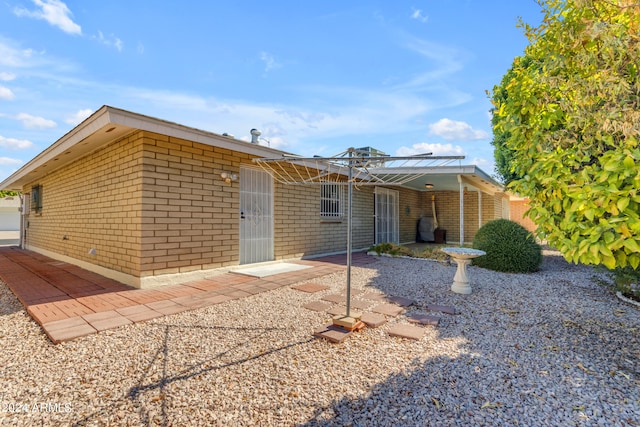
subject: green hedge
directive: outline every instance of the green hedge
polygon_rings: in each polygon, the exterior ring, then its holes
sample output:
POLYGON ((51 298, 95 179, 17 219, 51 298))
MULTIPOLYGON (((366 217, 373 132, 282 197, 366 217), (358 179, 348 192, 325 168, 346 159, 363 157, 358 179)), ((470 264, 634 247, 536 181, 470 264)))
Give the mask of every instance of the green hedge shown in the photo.
POLYGON ((497 271, 506 272, 527 273, 537 271, 542 261, 542 254, 541 247, 536 242, 532 234, 518 223, 504 219, 499 219, 488 222, 479 229, 473 241, 473 248, 485 251, 486 255, 474 259, 472 263, 477 266, 497 271))

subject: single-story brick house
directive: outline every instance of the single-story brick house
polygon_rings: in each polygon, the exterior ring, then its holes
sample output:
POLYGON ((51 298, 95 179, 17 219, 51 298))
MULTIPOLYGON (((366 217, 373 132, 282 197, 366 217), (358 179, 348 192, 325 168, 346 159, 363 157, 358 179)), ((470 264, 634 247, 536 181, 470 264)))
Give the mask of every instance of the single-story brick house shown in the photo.
MULTIPOLYGON (((0 189, 21 191, 24 195, 21 247, 75 264, 136 287, 146 287, 189 280, 209 274, 215 269, 226 269, 245 264, 308 257, 346 251, 345 205, 343 191, 318 185, 282 185, 254 163, 253 158, 272 158, 282 156, 282 151, 107 106, 104 106, 1 183, 0 189)), ((378 241, 415 242, 417 222, 424 216, 432 216, 434 197, 439 225, 450 242, 471 241, 480 225, 492 219, 509 217, 509 199, 501 185, 475 166, 459 165, 434 169, 420 181, 399 187, 362 186, 353 195, 353 249, 364 249, 378 241), (375 212, 383 204, 386 212, 375 212)))

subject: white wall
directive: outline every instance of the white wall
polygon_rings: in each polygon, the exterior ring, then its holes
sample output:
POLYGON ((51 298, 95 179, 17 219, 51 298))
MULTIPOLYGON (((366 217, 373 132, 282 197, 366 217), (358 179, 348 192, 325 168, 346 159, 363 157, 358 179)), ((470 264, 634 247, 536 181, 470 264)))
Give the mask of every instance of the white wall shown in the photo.
POLYGON ((20 231, 20 214, 19 210, 20 204, 20 198, 16 196, 17 197, 7 197, 0 200, 0 231, 20 231))

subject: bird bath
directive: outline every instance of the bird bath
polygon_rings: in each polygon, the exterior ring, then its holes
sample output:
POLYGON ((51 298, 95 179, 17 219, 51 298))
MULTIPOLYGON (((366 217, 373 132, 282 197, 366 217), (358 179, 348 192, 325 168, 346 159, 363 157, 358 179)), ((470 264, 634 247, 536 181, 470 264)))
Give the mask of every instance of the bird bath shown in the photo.
POLYGON ((474 258, 481 256, 486 255, 486 252, 480 250, 460 247, 448 247, 440 249, 445 253, 451 256, 457 264, 457 269, 451 289, 454 292, 462 294, 470 294, 472 291, 467 272, 467 266, 471 261, 474 258))

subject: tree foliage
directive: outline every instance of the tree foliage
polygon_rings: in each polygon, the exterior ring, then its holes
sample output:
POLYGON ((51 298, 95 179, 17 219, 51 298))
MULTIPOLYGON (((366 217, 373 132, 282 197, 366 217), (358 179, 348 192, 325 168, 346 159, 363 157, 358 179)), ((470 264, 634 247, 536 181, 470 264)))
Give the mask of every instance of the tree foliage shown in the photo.
POLYGON ((640 150, 637 143, 640 138, 640 4, 635 0, 538 0, 544 12, 542 23, 536 28, 521 23, 530 42, 523 57, 516 58, 509 72, 493 92, 494 114, 494 131, 508 135, 503 144, 512 154, 510 170, 516 178, 509 185, 515 192, 529 198, 530 208, 528 214, 537 225, 540 236, 559 249, 567 260, 589 264, 602 264, 609 268, 640 265, 640 150))
MULTIPOLYGON (((495 114, 495 110, 493 110, 492 124, 494 127, 492 144, 494 147, 494 158, 496 167, 496 171, 500 180, 506 185, 519 178, 510 166, 513 162, 514 150, 508 147, 507 142, 511 136, 509 131, 500 129, 497 125, 501 119, 499 115, 495 114)), ((505 75, 502 80, 502 84, 494 88, 493 98, 495 104, 502 104, 506 102, 508 97, 508 93, 506 87, 514 76, 514 68, 512 67, 505 75)), ((528 61, 525 56, 521 61, 528 61)), ((521 65, 527 66, 526 63, 521 65)))
POLYGON ((4 190, 0 190, 0 198, 3 198, 9 196, 17 196, 18 194, 18 193, 14 191, 4 190))

